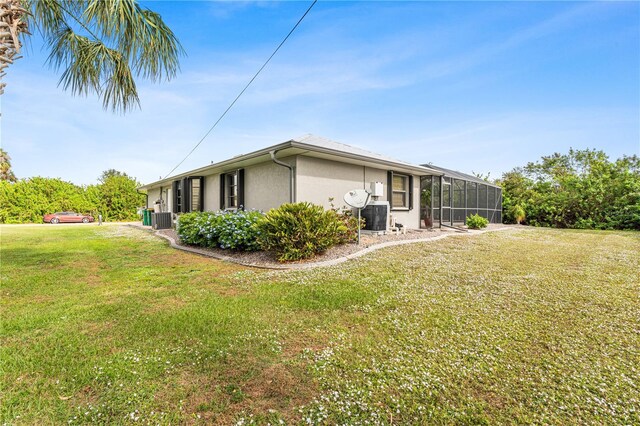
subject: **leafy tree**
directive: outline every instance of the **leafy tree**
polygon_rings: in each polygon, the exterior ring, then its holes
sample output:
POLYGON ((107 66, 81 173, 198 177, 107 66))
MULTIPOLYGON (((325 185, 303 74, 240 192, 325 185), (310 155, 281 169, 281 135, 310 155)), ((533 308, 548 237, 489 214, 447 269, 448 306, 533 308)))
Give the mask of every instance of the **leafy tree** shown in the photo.
POLYGON ((640 158, 636 156, 625 156, 612 162, 604 152, 596 150, 570 150, 568 154, 555 154, 543 157, 539 162, 531 163, 504 174, 499 183, 503 188, 503 206, 505 222, 515 222, 526 217, 526 223, 537 226, 603 229, 640 229, 640 158))
POLYGON ((97 94, 102 100, 104 108, 125 113, 140 103, 134 76, 157 81, 174 77, 179 69, 178 57, 184 53, 177 39, 158 14, 138 5, 135 0, 9 0, 1 3, 11 21, 11 31, 3 26, 3 31, 9 31, 6 39, 10 41, 7 48, 2 54, 10 59, 20 50, 21 44, 17 34, 24 38, 37 28, 48 44, 50 51, 48 62, 54 68, 62 71, 59 85, 77 95, 97 94))
POLYGON ((109 221, 120 221, 133 220, 137 219, 137 208, 145 203, 145 195, 137 192, 137 188, 140 184, 135 179, 128 176, 124 173, 117 172, 109 175, 98 185, 96 190, 99 198, 98 210, 103 215, 103 219, 109 221))
POLYGON ((18 181, 15 175, 11 169, 11 159, 7 152, 0 147, 0 180, 5 181, 14 182, 18 181))
POLYGON ((124 177, 129 178, 129 177, 126 173, 113 169, 109 169, 105 171, 98 177, 98 181, 102 183, 105 183, 109 178, 114 177, 124 177))

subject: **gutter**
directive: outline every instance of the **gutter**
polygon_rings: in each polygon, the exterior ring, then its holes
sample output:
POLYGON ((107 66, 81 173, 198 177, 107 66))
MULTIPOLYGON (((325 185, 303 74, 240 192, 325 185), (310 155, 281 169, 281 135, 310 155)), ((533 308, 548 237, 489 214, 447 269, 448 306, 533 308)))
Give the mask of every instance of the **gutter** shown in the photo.
POLYGON ((290 193, 290 203, 295 203, 294 190, 294 169, 291 165, 281 161, 276 158, 276 153, 277 155, 278 150, 270 150, 269 153, 273 162, 281 166, 285 167, 289 169, 290 179, 289 185, 290 193))
POLYGON ((146 199, 145 206, 145 208, 148 208, 149 205, 148 200, 149 199, 148 194, 147 192, 142 192, 138 189, 136 189, 136 193, 144 195, 146 199))

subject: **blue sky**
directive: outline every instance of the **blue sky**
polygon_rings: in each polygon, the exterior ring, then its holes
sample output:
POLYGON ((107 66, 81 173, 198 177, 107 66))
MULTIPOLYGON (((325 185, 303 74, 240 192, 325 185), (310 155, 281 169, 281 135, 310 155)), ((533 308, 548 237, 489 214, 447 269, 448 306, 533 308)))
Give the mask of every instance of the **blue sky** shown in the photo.
MULTIPOLYGON (((418 164, 428 162, 466 172, 490 172, 492 177, 553 152, 567 152, 569 147, 602 149, 613 158, 640 153, 640 2, 328 2, 320 1, 223 121, 176 173, 185 171, 310 133, 418 164)), ((17 177, 54 176, 80 184, 93 184, 102 171, 113 167, 147 183, 167 174, 206 132, 309 6, 309 2, 165 2, 142 3, 160 13, 178 37, 189 55, 181 60, 181 73, 169 83, 157 84, 138 81, 142 108, 123 116, 103 110, 99 99, 73 97, 56 86, 60 75, 44 65, 47 54, 39 37, 34 36, 23 57, 8 69, 7 87, 2 99, 2 147, 9 152, 17 177)))

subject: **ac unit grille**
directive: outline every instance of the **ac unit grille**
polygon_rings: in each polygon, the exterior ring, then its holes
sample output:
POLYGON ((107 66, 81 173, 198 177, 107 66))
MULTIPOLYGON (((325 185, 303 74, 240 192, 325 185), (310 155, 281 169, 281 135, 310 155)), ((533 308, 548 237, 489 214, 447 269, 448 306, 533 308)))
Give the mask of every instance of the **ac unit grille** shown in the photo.
POLYGON ((151 213, 152 224, 152 228, 156 230, 161 229, 168 229, 172 228, 172 213, 168 212, 164 212, 160 213, 151 213))
POLYGON ((371 204, 362 209, 361 215, 365 220, 365 225, 364 229, 372 231, 386 231, 387 227, 387 210, 388 206, 385 204, 371 204))

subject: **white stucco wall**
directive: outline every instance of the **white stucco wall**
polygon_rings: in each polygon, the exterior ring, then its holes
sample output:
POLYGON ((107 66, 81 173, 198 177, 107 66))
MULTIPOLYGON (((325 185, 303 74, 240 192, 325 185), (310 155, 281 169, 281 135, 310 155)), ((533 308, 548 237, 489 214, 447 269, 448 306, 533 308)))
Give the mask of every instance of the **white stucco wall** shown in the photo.
POLYGON ((165 187, 151 189, 147 191, 147 207, 153 208, 155 201, 161 198, 164 199, 165 211, 171 211, 172 202, 171 193, 171 188, 167 186, 163 186, 165 187))
MULTIPOLYGON (((334 198, 334 204, 338 207, 344 206, 343 195, 350 190, 361 188, 368 190, 372 181, 383 182, 384 193, 380 200, 386 200, 388 191, 387 178, 388 170, 348 164, 305 156, 298 156, 296 174, 296 201, 306 201, 321 205, 326 208, 330 208, 329 197, 334 198)), ((420 180, 418 175, 414 175, 413 182, 413 210, 393 210, 389 212, 396 218, 397 222, 414 229, 419 227, 419 190, 420 180)))
MULTIPOLYGON (((244 167, 244 180, 245 208, 266 211, 289 201, 289 169, 269 161, 260 164, 244 167)), ((216 211, 220 209, 220 172, 204 176, 204 211, 216 211)), ((168 211, 172 211, 172 191, 170 186, 165 186, 163 190, 163 196, 167 201, 168 211), (168 194, 164 193, 168 188, 168 194)), ((149 197, 149 207, 153 207, 155 200, 159 198, 159 189, 152 189, 148 191, 149 197)), ((295 157, 288 157, 281 160, 295 166, 295 157)), ((230 169, 225 172, 229 172, 236 169, 230 169)))
POLYGON ((220 209, 220 193, 219 174, 205 176, 204 183, 204 211, 216 211, 220 209))
MULTIPOLYGON (((265 212, 272 208, 276 208, 282 204, 290 201, 289 188, 289 169, 269 161, 267 162, 245 168, 244 177, 244 191, 245 209, 252 209, 261 210, 265 212)), ((295 157, 278 159, 294 166, 296 165, 295 157)))
POLYGON ((155 201, 160 198, 160 188, 154 188, 156 189, 151 189, 147 191, 147 207, 149 208, 153 208, 155 201))
MULTIPOLYGON (((384 193, 381 199, 387 200, 387 170, 383 169, 349 164, 300 155, 279 159, 295 167, 294 192, 296 201, 307 201, 330 208, 329 198, 334 198, 333 204, 338 207, 345 206, 343 195, 350 190, 358 188, 368 189, 373 181, 383 182, 384 193)), ((259 164, 244 167, 244 200, 245 208, 267 211, 289 201, 289 169, 268 161, 259 164)), ((396 220, 409 228, 418 228, 420 207, 419 193, 420 179, 418 175, 413 176, 413 210, 394 210, 390 212, 396 220)), ((204 209, 208 211, 216 211, 220 209, 220 172, 205 176, 204 209)), ((173 199, 171 185, 162 188, 162 198, 166 200, 167 211, 172 211, 173 199)), ((154 201, 160 197, 160 189, 150 189, 148 193, 149 207, 153 207, 154 201)))

